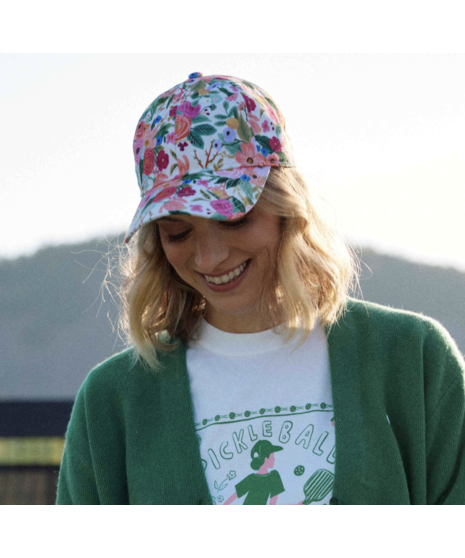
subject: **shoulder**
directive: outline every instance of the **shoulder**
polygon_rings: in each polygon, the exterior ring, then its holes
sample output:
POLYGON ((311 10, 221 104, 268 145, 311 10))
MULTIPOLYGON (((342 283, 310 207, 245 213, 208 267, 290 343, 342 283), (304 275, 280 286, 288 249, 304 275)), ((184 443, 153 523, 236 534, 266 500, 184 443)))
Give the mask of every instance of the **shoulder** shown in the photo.
POLYGON ((420 312, 415 312, 348 297, 345 313, 340 320, 345 323, 349 329, 361 331, 371 337, 376 336, 397 341, 398 339, 413 336, 419 338, 421 344, 436 347, 448 347, 452 349, 457 347, 446 328, 437 320, 420 312))
POLYGON ((424 314, 348 298, 347 309, 345 313, 336 324, 334 337, 337 344, 350 342, 355 347, 358 355, 370 363, 376 363, 376 368, 389 370, 391 378, 399 380, 408 372, 411 377, 415 370, 422 377, 426 390, 426 398, 437 402, 452 384, 460 385, 465 373, 465 361, 449 331, 437 320, 424 314))
POLYGON ((92 399, 99 398, 104 394, 108 399, 112 396, 121 397, 128 397, 134 390, 139 391, 149 387, 152 388, 166 381, 168 377, 176 373, 184 361, 185 350, 183 345, 171 353, 159 353, 158 357, 165 367, 160 371, 150 370, 147 365, 139 360, 133 347, 115 354, 98 364, 89 372, 80 389, 83 395, 92 399))

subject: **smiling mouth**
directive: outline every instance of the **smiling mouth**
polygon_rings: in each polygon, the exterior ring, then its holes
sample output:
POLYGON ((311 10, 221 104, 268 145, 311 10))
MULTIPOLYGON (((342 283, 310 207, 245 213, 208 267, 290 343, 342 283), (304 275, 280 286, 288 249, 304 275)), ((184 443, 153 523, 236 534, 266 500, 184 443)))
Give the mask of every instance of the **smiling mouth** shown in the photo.
POLYGON ((248 265, 250 261, 250 259, 245 262, 227 274, 220 276, 215 277, 204 275, 204 276, 208 283, 215 284, 215 285, 226 284, 232 281, 238 277, 244 272, 248 265))

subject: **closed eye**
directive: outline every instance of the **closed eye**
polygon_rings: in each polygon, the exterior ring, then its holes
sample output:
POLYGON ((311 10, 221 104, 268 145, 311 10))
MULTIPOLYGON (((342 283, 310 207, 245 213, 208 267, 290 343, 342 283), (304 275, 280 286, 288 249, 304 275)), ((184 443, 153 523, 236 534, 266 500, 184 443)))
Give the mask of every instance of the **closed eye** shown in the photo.
MULTIPOLYGON (((247 224, 249 219, 247 214, 245 217, 239 220, 231 222, 220 222, 221 226, 227 229, 236 229, 240 228, 246 224, 247 224)), ((168 242, 181 242, 187 239, 191 231, 192 230, 188 230, 178 235, 168 235, 168 242)))

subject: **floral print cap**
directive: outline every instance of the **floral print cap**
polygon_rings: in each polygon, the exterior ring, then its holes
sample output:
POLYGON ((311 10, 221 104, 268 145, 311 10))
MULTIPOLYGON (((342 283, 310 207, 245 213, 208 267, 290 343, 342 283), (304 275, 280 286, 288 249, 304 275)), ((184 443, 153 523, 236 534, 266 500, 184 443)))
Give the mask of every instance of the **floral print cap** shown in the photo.
POLYGON ((173 214, 184 214, 220 220, 236 219, 247 213, 256 204, 272 166, 294 166, 290 141, 285 131, 285 121, 275 102, 263 89, 247 81, 235 77, 216 75, 204 77, 198 72, 190 75, 188 79, 156 98, 143 114, 137 126, 133 145, 138 183, 142 198, 125 238, 127 244, 136 231, 149 222, 173 214))

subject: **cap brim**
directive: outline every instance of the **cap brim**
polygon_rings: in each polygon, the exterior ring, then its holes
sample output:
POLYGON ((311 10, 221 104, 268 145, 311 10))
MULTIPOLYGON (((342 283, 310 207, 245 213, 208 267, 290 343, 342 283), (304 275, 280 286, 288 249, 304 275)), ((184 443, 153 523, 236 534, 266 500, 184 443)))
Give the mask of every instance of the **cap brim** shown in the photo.
POLYGON ((246 167, 232 171, 220 170, 216 171, 208 170, 189 176, 190 183, 178 177, 156 186, 146 193, 140 202, 127 233, 124 242, 128 243, 134 234, 144 225, 159 218, 174 214, 184 214, 218 220, 229 220, 238 218, 252 209, 260 196, 269 174, 271 167, 246 167), (244 174, 248 176, 250 180, 240 179, 244 174))

